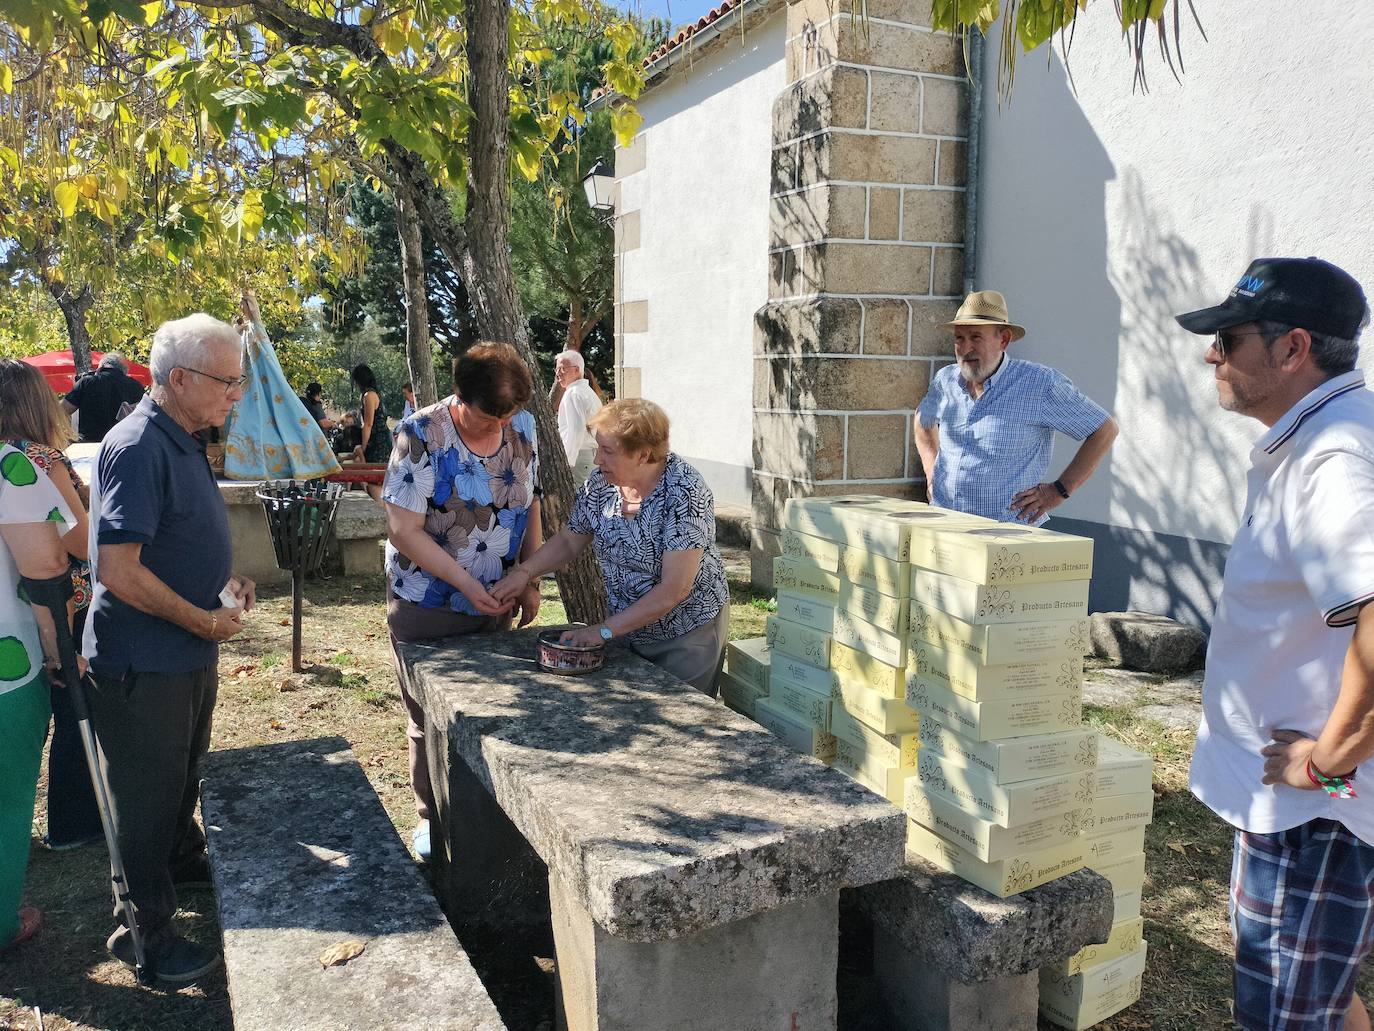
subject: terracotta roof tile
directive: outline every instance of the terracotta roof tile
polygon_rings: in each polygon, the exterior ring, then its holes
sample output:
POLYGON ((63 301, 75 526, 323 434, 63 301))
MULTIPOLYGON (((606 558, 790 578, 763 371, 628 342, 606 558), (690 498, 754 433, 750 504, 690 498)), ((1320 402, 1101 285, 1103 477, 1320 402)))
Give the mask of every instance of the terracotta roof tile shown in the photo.
MULTIPOLYGON (((650 53, 642 62, 642 67, 648 69, 671 52, 688 41, 692 36, 743 4, 747 0, 724 0, 721 4, 709 11, 695 22, 684 27, 650 53)), ((609 88, 602 86, 593 92, 592 99, 596 100, 610 92, 609 88)))

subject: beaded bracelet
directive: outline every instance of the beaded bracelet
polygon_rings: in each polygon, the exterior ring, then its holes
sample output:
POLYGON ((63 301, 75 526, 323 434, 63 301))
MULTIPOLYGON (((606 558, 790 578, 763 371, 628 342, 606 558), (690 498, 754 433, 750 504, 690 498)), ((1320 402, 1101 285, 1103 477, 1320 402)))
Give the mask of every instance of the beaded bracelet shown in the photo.
POLYGON ((1350 782, 1351 775, 1329 777, 1316 768, 1310 757, 1306 764, 1306 773, 1313 784, 1326 791, 1331 798, 1353 798, 1357 796, 1353 786, 1350 782))

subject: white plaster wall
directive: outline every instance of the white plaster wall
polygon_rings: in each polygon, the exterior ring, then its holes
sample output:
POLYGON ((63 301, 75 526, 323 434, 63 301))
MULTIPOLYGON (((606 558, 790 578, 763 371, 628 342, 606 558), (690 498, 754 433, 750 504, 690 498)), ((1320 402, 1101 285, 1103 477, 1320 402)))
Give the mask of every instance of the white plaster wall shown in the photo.
POLYGON ((752 454, 752 378, 753 314, 767 300, 769 189, 772 106, 785 84, 784 54, 785 12, 779 11, 759 25, 750 24, 742 39, 736 26, 723 47, 707 55, 686 58, 672 79, 651 89, 639 102, 646 142, 646 169, 621 181, 621 211, 641 210, 641 247, 622 256, 623 300, 648 299, 648 332, 624 336, 624 365, 642 368, 642 395, 662 405, 670 417, 673 450, 699 464, 721 503, 747 506, 752 454))
MULTIPOLYGON (((1047 70, 1044 50, 1020 60, 1011 104, 998 110, 995 42, 988 45, 978 285, 1006 292, 1013 315, 1030 329, 1016 353, 1066 370, 1085 391, 1114 412, 1123 430, 1106 466, 1056 515, 1228 544, 1238 523, 1250 445, 1265 429, 1258 422, 1219 410, 1202 340, 1177 327, 1173 314, 1221 301, 1253 256, 1317 254, 1349 270, 1374 297, 1374 106, 1374 8, 1329 0, 1257 5, 1247 0, 1212 0, 1196 4, 1211 42, 1204 42, 1185 16, 1182 84, 1175 82, 1152 40, 1147 65, 1151 92, 1132 91, 1132 65, 1109 3, 1097 2, 1080 19, 1070 57, 1076 97, 1056 53, 1047 70)), ((1055 471, 1065 465, 1075 445, 1062 439, 1056 446, 1055 471)), ((1361 367, 1374 369, 1374 333, 1367 333, 1361 367)))

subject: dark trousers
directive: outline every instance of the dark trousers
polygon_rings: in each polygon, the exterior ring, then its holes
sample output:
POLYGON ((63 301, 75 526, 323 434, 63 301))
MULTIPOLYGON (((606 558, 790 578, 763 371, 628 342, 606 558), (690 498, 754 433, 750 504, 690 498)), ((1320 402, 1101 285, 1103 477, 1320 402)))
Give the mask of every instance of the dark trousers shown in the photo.
POLYGON ((396 675, 408 716, 408 742, 410 779, 418 817, 423 820, 430 820, 434 806, 433 793, 429 770, 425 737, 425 712, 422 699, 411 689, 399 656, 398 644, 508 629, 511 622, 510 616, 478 616, 441 609, 425 608, 391 594, 387 603, 387 621, 396 675))
POLYGON ((178 905, 172 877, 175 867, 204 853, 206 839, 193 818, 199 790, 199 764, 210 745, 212 715, 217 693, 217 667, 213 665, 185 673, 130 673, 123 681, 99 675, 88 699, 100 748, 100 765, 110 787, 115 827, 140 927, 151 933, 168 925, 178 905))
MULTIPOLYGON (((59 686, 52 690, 52 731, 47 798, 48 842, 53 846, 78 843, 101 837, 103 832, 95 795, 69 692, 59 686)), ((83 608, 75 614, 73 634, 79 646, 88 609, 83 608)))

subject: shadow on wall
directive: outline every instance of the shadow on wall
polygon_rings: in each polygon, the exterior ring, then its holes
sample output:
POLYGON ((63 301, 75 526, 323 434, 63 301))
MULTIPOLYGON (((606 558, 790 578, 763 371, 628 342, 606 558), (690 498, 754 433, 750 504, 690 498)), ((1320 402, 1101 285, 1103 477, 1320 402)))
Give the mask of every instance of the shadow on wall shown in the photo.
MULTIPOLYGON (((1214 301, 1196 250, 1169 227, 1166 215, 1150 206, 1139 174, 1129 169, 1123 178, 1118 224, 1124 229, 1113 262, 1113 281, 1123 306, 1122 346, 1134 354, 1132 366, 1146 371, 1134 389, 1134 396, 1171 426, 1167 438, 1175 445, 1166 455, 1128 451, 1119 456, 1111 486, 1114 507, 1131 513, 1139 527, 1177 526, 1176 511, 1188 511, 1194 536, 1111 529, 1113 541, 1132 571, 1128 605, 1160 612, 1196 625, 1209 625, 1221 585, 1226 551, 1237 517, 1233 500, 1243 495, 1244 463, 1235 461, 1237 449, 1214 438, 1218 415, 1211 370, 1204 364, 1205 341, 1182 332, 1173 316, 1214 301), (1219 483, 1228 505, 1205 509, 1197 499, 1217 495, 1219 483)), ((1255 246, 1265 233, 1258 213, 1251 226, 1255 246)))

